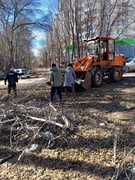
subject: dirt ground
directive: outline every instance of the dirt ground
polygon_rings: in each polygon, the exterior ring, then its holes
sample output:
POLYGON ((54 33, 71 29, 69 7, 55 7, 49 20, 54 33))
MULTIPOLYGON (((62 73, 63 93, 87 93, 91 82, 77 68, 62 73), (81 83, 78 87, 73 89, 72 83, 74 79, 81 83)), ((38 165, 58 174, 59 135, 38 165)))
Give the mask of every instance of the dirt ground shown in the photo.
POLYGON ((49 100, 50 87, 46 83, 47 79, 45 78, 29 80, 31 83, 26 83, 24 79, 17 84, 18 96, 16 100, 12 97, 4 97, 7 86, 0 84, 0 99, 1 103, 0 108, 0 179, 3 180, 82 180, 112 180, 116 179, 120 180, 135 179, 135 174, 131 172, 135 169, 135 77, 126 76, 128 77, 123 77, 122 81, 115 83, 104 82, 102 86, 98 88, 92 88, 88 90, 76 90, 76 98, 73 98, 71 94, 67 98, 63 91, 63 114, 70 123, 71 127, 67 129, 42 122, 34 119, 30 119, 31 116, 41 119, 48 119, 62 124, 61 115, 62 111, 61 108, 57 102, 57 96, 55 97, 54 106, 57 110, 56 111, 48 106, 49 100), (45 138, 48 131, 53 137, 50 142, 45 138), (3 123, 3 122, 11 119, 11 122, 3 123), (36 148, 32 151, 31 149, 35 144, 36 148))

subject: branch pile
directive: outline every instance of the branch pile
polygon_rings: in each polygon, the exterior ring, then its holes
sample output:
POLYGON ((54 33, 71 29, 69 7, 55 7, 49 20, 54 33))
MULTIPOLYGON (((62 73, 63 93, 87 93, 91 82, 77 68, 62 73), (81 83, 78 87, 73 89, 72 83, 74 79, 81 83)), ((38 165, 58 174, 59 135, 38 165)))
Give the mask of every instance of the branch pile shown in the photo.
MULTIPOLYGON (((32 106, 27 106, 27 105, 12 103, 14 102, 9 100, 9 105, 6 109, 3 104, 0 109, 0 129, 7 127, 9 128, 10 134, 10 146, 15 152, 19 153, 19 157, 18 160, 20 160, 22 156, 26 153, 30 153, 31 151, 35 150, 40 147, 41 148, 45 147, 46 148, 51 148, 57 145, 56 141, 63 139, 64 137, 64 140, 68 134, 73 130, 72 126, 68 119, 62 112, 62 110, 60 106, 59 105, 57 110, 53 105, 48 104, 48 103, 40 108, 32 106)), ((5 159, 0 162, 1 163, 5 162, 8 158, 6 157, 5 159)), ((13 157, 15 156, 10 155, 9 158, 13 157)))

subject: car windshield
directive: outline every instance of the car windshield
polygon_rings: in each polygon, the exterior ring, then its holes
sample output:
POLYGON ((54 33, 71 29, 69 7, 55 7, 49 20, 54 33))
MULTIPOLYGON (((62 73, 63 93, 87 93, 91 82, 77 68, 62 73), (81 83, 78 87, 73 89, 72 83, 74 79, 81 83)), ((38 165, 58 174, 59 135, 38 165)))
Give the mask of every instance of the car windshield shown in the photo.
POLYGON ((135 58, 130 58, 126 60, 126 63, 129 63, 133 61, 134 59, 135 61, 135 58))
POLYGON ((21 72, 25 73, 28 72, 28 69, 17 69, 16 72, 21 72))
POLYGON ((26 73, 28 70, 26 69, 22 69, 22 72, 26 73))

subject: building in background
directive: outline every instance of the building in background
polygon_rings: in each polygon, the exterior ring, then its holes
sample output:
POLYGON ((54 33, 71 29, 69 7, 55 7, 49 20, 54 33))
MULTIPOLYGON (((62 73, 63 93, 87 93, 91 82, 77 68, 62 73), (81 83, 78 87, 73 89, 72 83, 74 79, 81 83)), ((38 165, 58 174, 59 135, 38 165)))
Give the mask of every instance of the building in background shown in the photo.
MULTIPOLYGON (((134 0, 94 0, 96 1, 90 0, 59 0, 59 8, 57 17, 53 18, 55 19, 52 28, 49 32, 47 41, 50 43, 53 42, 53 49, 55 45, 55 53, 59 55, 61 62, 64 58, 67 62, 73 60, 76 56, 80 57, 84 55, 83 47, 85 46, 84 40, 92 37, 101 36, 110 36, 116 39, 128 39, 135 38, 135 17, 134 4, 134 0), (72 45, 72 48, 68 51, 68 47, 72 45), (66 52, 65 54, 65 50, 67 50, 66 52), (53 31, 53 36, 52 34, 53 31)), ((135 51, 134 44, 126 44, 122 45, 117 43, 116 50, 120 53, 124 54, 128 57, 134 56, 135 51)))

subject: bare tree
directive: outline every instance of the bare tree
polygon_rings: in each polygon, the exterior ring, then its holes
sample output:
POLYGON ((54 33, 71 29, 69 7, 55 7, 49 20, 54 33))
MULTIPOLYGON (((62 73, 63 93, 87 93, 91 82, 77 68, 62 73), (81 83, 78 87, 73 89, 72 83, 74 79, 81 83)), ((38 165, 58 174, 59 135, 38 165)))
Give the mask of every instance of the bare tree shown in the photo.
POLYGON ((30 59, 31 53, 30 49, 32 45, 32 39, 33 41, 32 32, 33 28, 39 28, 39 27, 45 30, 48 28, 50 19, 46 20, 45 21, 45 17, 48 17, 48 14, 39 18, 39 14, 42 12, 38 10, 38 4, 36 0, 12 0, 14 1, 6 0, 2 0, 0 4, 0 23, 1 27, 0 34, 0 52, 2 61, 0 62, 5 71, 7 71, 10 67, 15 66, 13 67, 24 66, 31 67, 30 59))
POLYGON ((55 36, 51 36, 51 42, 53 42, 53 49, 57 48, 56 47, 62 51, 70 44, 74 45, 73 46, 72 55, 72 60, 74 56, 75 55, 82 56, 83 40, 89 38, 97 36, 112 36, 116 38, 120 36, 122 37, 125 36, 127 37, 132 35, 129 32, 129 28, 132 29, 133 21, 134 23, 134 18, 131 18, 131 13, 133 13, 134 7, 134 0, 127 0, 129 1, 121 0, 117 0, 109 1, 97 0, 93 1, 88 0, 84 1, 76 0, 62 0, 60 1, 59 2, 59 14, 57 20, 57 26, 53 24, 53 26, 51 30, 51 34, 55 34, 55 36), (122 24, 119 26, 118 28, 118 24, 122 24), (57 39, 56 37, 57 34, 57 39))

